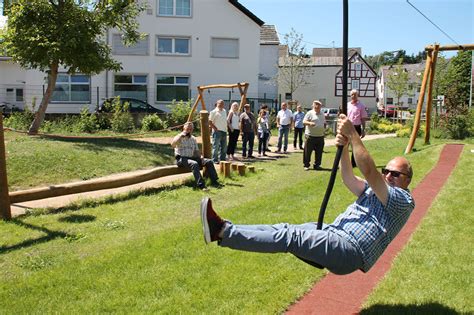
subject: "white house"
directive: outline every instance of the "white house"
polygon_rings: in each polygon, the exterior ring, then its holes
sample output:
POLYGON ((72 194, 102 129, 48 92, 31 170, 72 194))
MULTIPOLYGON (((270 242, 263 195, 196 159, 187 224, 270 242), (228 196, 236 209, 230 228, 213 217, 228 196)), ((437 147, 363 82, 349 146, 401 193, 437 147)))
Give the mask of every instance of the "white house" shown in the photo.
POLYGON ((270 106, 276 104, 278 97, 278 85, 275 79, 278 73, 279 46, 280 42, 276 28, 274 25, 264 25, 261 27, 260 38, 260 62, 258 79, 259 103, 265 103, 270 106))
MULTIPOLYGON (((399 106, 406 107, 410 109, 416 109, 425 66, 424 62, 417 64, 408 64, 402 65, 404 71, 408 73, 409 83, 407 93, 401 97, 399 106)), ((393 75, 397 75, 395 70, 395 66, 383 66, 379 69, 379 73, 377 81, 377 106, 381 109, 383 109, 385 105, 397 105, 397 98, 393 91, 391 91, 387 84, 388 78, 393 75)))
MULTIPOLYGON (((342 66, 343 62, 342 53, 342 48, 314 48, 308 65, 311 69, 305 77, 306 84, 299 87, 292 95, 292 99, 296 100, 306 108, 310 108, 313 100, 317 99, 322 102, 323 106, 329 108, 339 108, 341 104, 342 88, 342 66)), ((376 72, 367 63, 362 57, 360 48, 349 48, 348 73, 348 97, 350 89, 357 89, 359 92, 359 99, 363 102, 370 113, 376 111, 376 72)), ((282 99, 285 99, 285 95, 289 93, 280 85, 279 90, 282 99)), ((284 65, 284 57, 280 57, 280 65, 284 65)))
MULTIPOLYGON (((77 113, 85 106, 92 110, 104 99, 117 95, 139 98, 166 110, 172 100, 187 100, 196 96, 197 92, 196 87, 200 85, 246 82, 250 83, 248 94, 258 96, 260 45, 260 27, 264 23, 236 0, 147 0, 148 8, 139 18, 139 31, 147 36, 133 47, 127 47, 122 44, 120 32, 111 29, 106 35, 107 41, 111 45, 114 58, 122 63, 123 69, 117 73, 108 71, 92 76, 80 74, 68 75, 64 69, 59 75, 54 94, 48 108, 47 113, 77 113)), ((30 106, 35 98, 38 105, 45 87, 45 74, 36 70, 22 69, 5 56, 0 58, 0 102, 7 101, 20 107, 30 106)), ((226 90, 214 90, 205 95, 206 104, 213 104, 218 98, 228 99, 231 92, 226 90)))

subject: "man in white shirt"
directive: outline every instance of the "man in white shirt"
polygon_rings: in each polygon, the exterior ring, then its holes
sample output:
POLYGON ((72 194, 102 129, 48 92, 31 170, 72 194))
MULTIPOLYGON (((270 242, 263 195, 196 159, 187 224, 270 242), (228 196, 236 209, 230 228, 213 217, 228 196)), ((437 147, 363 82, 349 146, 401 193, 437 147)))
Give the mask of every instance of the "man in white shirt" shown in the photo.
POLYGON ((287 109, 287 105, 284 101, 281 105, 281 109, 278 113, 276 119, 277 127, 279 132, 278 139, 278 146, 277 153, 281 153, 282 143, 283 139, 283 149, 284 153, 287 153, 288 141, 288 137, 289 133, 293 120, 293 115, 291 111, 287 109))
POLYGON ((219 163, 219 161, 226 161, 227 141, 227 114, 224 108, 224 101, 221 99, 216 102, 216 108, 210 112, 209 123, 213 131, 212 134, 212 158, 214 163, 219 163))
POLYGON ((310 163, 312 152, 315 151, 315 161, 313 167, 316 171, 321 169, 322 156, 325 142, 324 140, 325 126, 325 117, 321 110, 322 105, 318 100, 313 101, 312 110, 308 111, 304 118, 303 123, 306 127, 305 132, 305 142, 303 159, 304 169, 309 171, 310 167, 310 163))

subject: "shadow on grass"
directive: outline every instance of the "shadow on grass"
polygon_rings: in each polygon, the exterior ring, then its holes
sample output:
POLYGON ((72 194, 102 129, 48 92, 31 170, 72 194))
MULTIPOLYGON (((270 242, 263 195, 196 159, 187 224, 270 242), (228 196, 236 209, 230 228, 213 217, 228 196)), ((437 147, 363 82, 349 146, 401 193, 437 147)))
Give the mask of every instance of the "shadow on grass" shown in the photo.
POLYGON ((156 153, 157 154, 168 155, 174 157, 173 150, 170 145, 166 144, 160 144, 142 141, 138 141, 129 139, 119 138, 72 138, 50 137, 45 137, 46 140, 63 142, 72 143, 83 149, 95 152, 100 152, 105 151, 109 148, 130 149, 136 150, 156 153))
POLYGON ((96 217, 92 215, 79 215, 74 214, 64 217, 58 219, 59 222, 76 223, 81 223, 95 221, 96 219, 96 217))
POLYGON ((361 311, 360 314, 364 315, 375 314, 391 314, 395 315, 404 314, 424 314, 428 315, 437 314, 461 314, 461 313, 451 308, 441 304, 433 302, 424 304, 420 305, 383 305, 385 304, 371 306, 370 308, 361 311))
POLYGON ((36 226, 22 221, 18 219, 14 219, 8 222, 22 227, 33 230, 42 232, 47 235, 40 237, 32 239, 28 239, 21 242, 17 244, 12 245, 0 246, 0 255, 16 250, 29 247, 50 241, 55 239, 62 238, 69 238, 73 239, 77 236, 61 231, 56 231, 50 230, 42 226, 36 226))

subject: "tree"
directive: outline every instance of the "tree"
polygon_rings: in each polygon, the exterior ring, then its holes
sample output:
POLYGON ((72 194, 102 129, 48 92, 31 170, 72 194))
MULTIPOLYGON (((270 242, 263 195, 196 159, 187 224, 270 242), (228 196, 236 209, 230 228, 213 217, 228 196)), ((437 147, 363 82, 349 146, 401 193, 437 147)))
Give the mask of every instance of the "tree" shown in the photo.
POLYGON ((387 86, 395 95, 397 99, 397 107, 399 107, 403 104, 400 104, 400 98, 404 95, 408 94, 409 90, 409 74, 403 66, 403 60, 404 59, 400 58, 398 63, 394 67, 392 72, 388 75, 387 86))
POLYGON ((36 134, 43 121, 48 104, 55 87, 59 68, 64 67, 70 74, 79 72, 87 75, 97 74, 105 70, 119 71, 121 67, 120 63, 114 60, 111 55, 111 49, 105 41, 105 35, 110 28, 116 28, 123 32, 125 44, 132 44, 138 41, 140 36, 136 19, 144 6, 133 0, 104 0, 100 1, 74 0, 19 0, 10 2, 8 9, 8 21, 4 44, 8 54, 12 59, 23 67, 37 69, 47 74, 47 87, 29 130, 29 134, 36 134))
POLYGON ((275 79, 278 82, 279 86, 285 88, 292 95, 298 88, 307 84, 306 77, 312 74, 313 70, 310 66, 311 58, 307 55, 303 41, 303 35, 297 32, 292 28, 290 32, 284 35, 284 43, 288 48, 288 55, 283 58, 279 66, 279 71, 275 79))

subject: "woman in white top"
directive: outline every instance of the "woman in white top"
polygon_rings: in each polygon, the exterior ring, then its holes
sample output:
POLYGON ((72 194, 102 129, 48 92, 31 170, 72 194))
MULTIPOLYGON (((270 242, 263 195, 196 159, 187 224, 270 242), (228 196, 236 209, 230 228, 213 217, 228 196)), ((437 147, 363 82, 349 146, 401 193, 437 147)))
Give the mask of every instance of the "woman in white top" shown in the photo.
POLYGON ((240 132, 239 117, 240 117, 239 110, 239 103, 235 102, 231 104, 231 108, 227 117, 228 132, 229 134, 227 150, 228 160, 234 160, 235 158, 234 156, 237 143, 240 132))
POLYGON ((258 132, 258 156, 261 156, 263 150, 263 156, 266 156, 266 144, 270 133, 269 126, 269 121, 267 116, 267 112, 263 109, 261 109, 259 113, 259 116, 257 120, 258 132))

